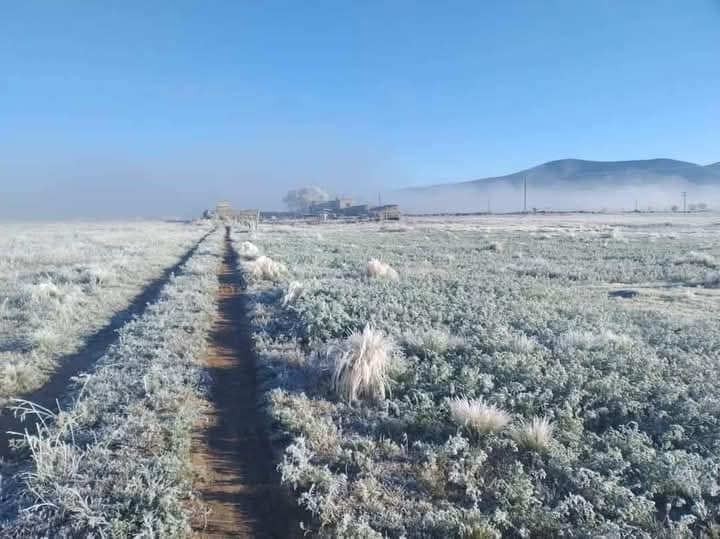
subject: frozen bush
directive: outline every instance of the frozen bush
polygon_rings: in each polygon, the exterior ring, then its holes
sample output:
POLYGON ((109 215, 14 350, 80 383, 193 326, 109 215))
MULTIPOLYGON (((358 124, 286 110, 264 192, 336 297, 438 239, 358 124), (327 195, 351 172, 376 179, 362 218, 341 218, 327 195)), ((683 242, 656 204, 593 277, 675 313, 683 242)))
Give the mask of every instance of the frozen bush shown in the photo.
POLYGON ((398 279, 398 275, 397 271, 387 264, 380 261, 380 260, 373 258, 368 261, 366 269, 366 273, 368 277, 372 278, 389 279, 394 280, 398 279))
POLYGON ((81 282, 90 284, 96 286, 106 286, 113 283, 116 279, 115 271, 111 267, 100 265, 93 265, 82 270, 80 278, 81 282))
POLYGON ((561 336, 559 341, 562 346, 571 349, 578 349, 593 350, 605 347, 624 348, 632 345, 632 339, 626 335, 618 334, 610 330, 604 330, 599 333, 594 333, 589 331, 577 330, 570 330, 561 336))
POLYGON ((238 254, 242 257, 246 259, 256 259, 260 254, 260 249, 254 244, 248 241, 243 241, 238 248, 238 254))
POLYGON ((60 301, 65 296, 65 292, 51 281, 47 281, 34 285, 28 285, 26 289, 26 298, 30 301, 38 303, 50 300, 56 300, 60 301))
POLYGON ((548 449, 552 440, 553 426, 548 417, 539 418, 535 417, 530 421, 524 421, 512 432, 512 437, 518 445, 530 449, 540 452, 544 451, 548 449))
POLYGON ((494 405, 488 404, 482 399, 454 398, 448 402, 452 420, 457 424, 481 434, 494 433, 501 431, 511 422, 511 416, 494 405))
POLYGON ((247 265, 246 270, 251 278, 257 280, 277 280, 281 275, 287 271, 284 265, 275 261, 269 257, 261 255, 247 265))
POLYGON ((386 336, 380 331, 373 329, 368 323, 362 332, 354 332, 344 341, 335 354, 335 361, 333 377, 333 387, 339 397, 351 403, 360 399, 383 400, 389 388, 389 365, 398 350, 394 341, 386 336))

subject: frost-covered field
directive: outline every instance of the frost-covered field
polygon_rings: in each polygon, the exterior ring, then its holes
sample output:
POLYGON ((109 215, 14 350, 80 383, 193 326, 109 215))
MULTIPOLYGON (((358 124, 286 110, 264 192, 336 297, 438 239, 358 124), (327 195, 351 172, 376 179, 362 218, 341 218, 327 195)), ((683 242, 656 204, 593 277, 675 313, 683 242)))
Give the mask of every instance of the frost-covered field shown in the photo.
POLYGON ((388 225, 276 226, 261 229, 243 265, 252 283, 254 336, 267 398, 266 403, 280 459, 282 478, 312 515, 311 529, 332 537, 683 537, 720 535, 720 215, 697 216, 555 216, 417 220, 388 225), (609 292, 628 289, 640 294, 629 299, 610 297, 609 292))
POLYGON ((30 451, 31 464, 0 481, 0 537, 186 537, 191 535, 190 523, 194 510, 199 510, 191 488, 192 476, 189 455, 192 424, 200 409, 198 397, 204 393, 200 362, 216 310, 215 297, 218 286, 216 273, 222 257, 224 230, 216 230, 201 243, 197 250, 164 287, 159 298, 142 315, 123 326, 116 342, 90 372, 83 374, 68 391, 69 402, 65 403, 60 414, 25 406, 31 414, 33 409, 45 419, 38 431, 26 435, 25 442, 30 451))
POLYGON ((10 398, 37 388, 45 382, 57 359, 80 348, 85 337, 107 324, 113 314, 125 308, 150 280, 160 277, 162 270, 173 265, 207 230, 203 228, 163 222, 119 222, 115 223, 62 223, 0 224, 0 407, 10 398))

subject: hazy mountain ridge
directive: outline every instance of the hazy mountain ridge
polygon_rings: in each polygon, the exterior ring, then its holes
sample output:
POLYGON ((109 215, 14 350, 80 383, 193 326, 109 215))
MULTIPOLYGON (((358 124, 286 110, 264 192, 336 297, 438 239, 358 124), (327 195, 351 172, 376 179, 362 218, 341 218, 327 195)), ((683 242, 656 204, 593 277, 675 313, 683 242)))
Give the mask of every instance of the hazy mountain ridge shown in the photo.
POLYGON ((394 192, 391 197, 411 212, 448 212, 515 211, 532 208, 557 210, 642 209, 669 209, 674 206, 681 207, 683 203, 704 203, 713 207, 720 207, 720 162, 704 166, 680 160, 658 158, 646 160, 616 161, 593 161, 577 159, 564 159, 549 162, 511 174, 468 181, 402 189, 394 192), (524 191, 524 184, 527 179, 527 198, 524 191))
POLYGON ((575 159, 567 159, 551 161, 525 170, 503 176, 491 177, 467 181, 410 188, 409 191, 445 190, 455 187, 476 187, 482 189, 497 184, 518 187, 522 186, 526 178, 529 185, 546 187, 555 184, 572 184, 576 187, 620 185, 637 185, 662 183, 666 181, 683 181, 693 184, 705 184, 720 185, 720 162, 705 166, 683 161, 658 158, 660 159, 623 161, 594 161, 575 159))

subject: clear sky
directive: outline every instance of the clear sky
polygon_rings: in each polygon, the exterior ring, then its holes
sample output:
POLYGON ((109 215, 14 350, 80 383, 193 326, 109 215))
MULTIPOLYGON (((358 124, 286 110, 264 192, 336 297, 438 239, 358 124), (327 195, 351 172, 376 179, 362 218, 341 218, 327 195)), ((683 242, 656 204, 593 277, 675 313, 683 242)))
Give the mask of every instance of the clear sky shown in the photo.
POLYGON ((604 160, 670 157, 704 164, 720 160, 720 2, 716 0, 674 0, 392 1, 168 1, 0 1, 0 218, 41 212, 92 217, 89 206, 106 215, 189 215, 223 196, 243 205, 280 206, 279 199, 286 188, 313 182, 339 194, 362 195, 375 189, 463 180, 509 173, 553 159, 568 157, 604 160))

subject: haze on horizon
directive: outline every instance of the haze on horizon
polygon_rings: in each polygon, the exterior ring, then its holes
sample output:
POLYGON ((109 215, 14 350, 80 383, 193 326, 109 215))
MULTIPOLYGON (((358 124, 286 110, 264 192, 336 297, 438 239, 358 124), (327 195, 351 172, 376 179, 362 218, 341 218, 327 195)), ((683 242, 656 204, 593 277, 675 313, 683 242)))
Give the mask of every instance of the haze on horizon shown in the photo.
MULTIPOLYGON (((284 192, 303 185, 319 185, 330 193, 368 201, 409 186, 456 182, 512 173, 550 160, 574 157, 595 160, 674 158, 705 165, 720 160, 717 145, 720 135, 720 2, 709 0, 685 5, 671 0, 610 1, 589 3, 561 0, 540 3, 528 1, 511 3, 351 2, 217 2, 210 6, 192 2, 126 2, 117 4, 17 2, 0 9, 0 220, 193 216, 223 197, 239 206, 281 210, 284 192)), ((567 205, 600 204, 598 193, 567 195, 567 205)), ((494 209, 517 204, 518 192, 506 193, 507 200, 493 200, 494 209)), ((661 187, 647 197, 675 198, 675 185, 661 187)), ((617 193, 623 205, 634 195, 617 193)), ((445 201, 458 207, 462 198, 445 201)))

